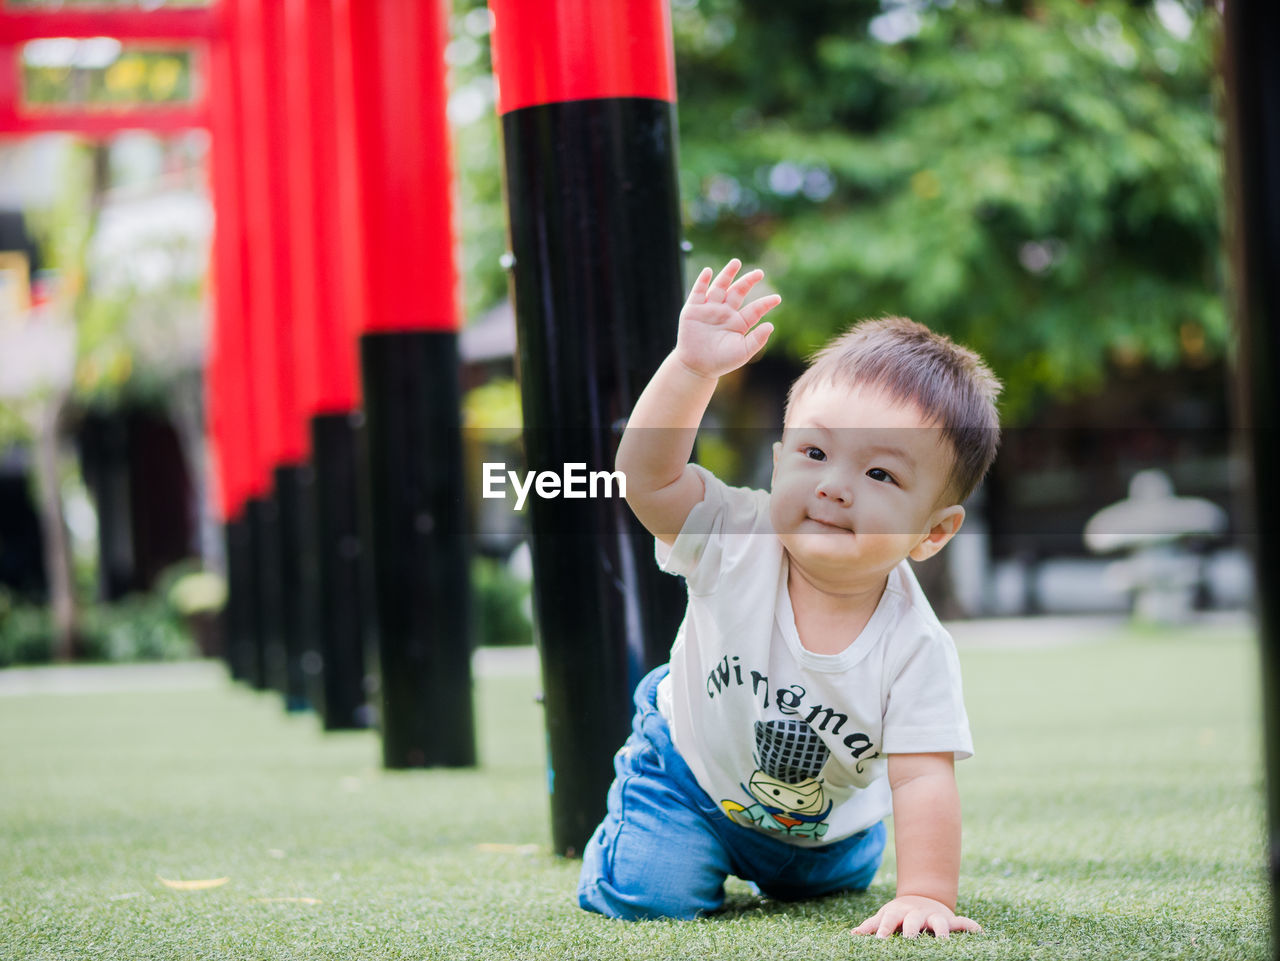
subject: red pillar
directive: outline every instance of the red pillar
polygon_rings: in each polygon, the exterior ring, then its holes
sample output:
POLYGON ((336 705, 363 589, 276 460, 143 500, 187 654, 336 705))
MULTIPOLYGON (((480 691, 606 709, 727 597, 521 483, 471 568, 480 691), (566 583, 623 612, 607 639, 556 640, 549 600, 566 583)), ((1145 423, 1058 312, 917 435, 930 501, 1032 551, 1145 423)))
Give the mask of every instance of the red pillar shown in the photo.
POLYGON ((342 234, 346 228, 340 217, 340 194, 344 177, 352 174, 340 165, 333 13, 329 4, 305 0, 285 0, 287 43, 286 78, 289 125, 289 190, 294 256, 299 269, 293 271, 294 312, 299 319, 296 330, 298 406, 304 418, 327 414, 347 414, 359 406, 358 363, 352 329, 344 312, 344 288, 350 285, 352 268, 346 261, 342 234))
POLYGON ((247 375, 246 324, 246 241, 242 205, 241 151, 233 39, 225 36, 212 45, 210 69, 211 169, 212 200, 216 218, 213 245, 213 331, 210 366, 214 437, 218 453, 220 498, 224 517, 239 515, 247 498, 262 492, 254 476, 254 433, 252 383, 247 375))
POLYGON ((328 1, 285 0, 289 189, 293 262, 294 341, 299 412, 310 442, 311 469, 305 476, 301 530, 305 546, 301 596, 306 602, 303 622, 314 647, 307 660, 309 696, 328 730, 366 726, 364 634, 365 613, 356 481, 358 369, 355 335, 343 310, 344 286, 351 281, 352 267, 344 261, 338 192, 343 175, 339 166, 340 139, 337 127, 333 11, 328 1))
POLYGON ((253 681, 260 663, 255 630, 257 584, 252 576, 247 503, 264 492, 261 478, 255 475, 256 449, 253 384, 249 369, 246 299, 247 239, 244 227, 236 37, 231 32, 234 23, 226 17, 222 35, 210 46, 209 101, 212 148, 212 194, 216 219, 213 250, 213 326, 206 383, 209 432, 215 452, 217 501, 224 530, 229 593, 225 629, 228 659, 234 678, 253 681))
POLYGON ((307 440, 297 413, 295 358, 293 343, 293 269, 290 243, 288 193, 287 139, 283 61, 283 10, 273 0, 228 0, 236 6, 241 55, 240 83, 242 184, 249 241, 248 306, 252 336, 254 383, 262 390, 256 404, 264 458, 257 466, 266 487, 270 487, 275 468, 300 464, 307 454, 307 440))
POLYGON ((445 110, 447 93, 443 52, 448 31, 445 0, 334 0, 340 71, 339 126, 359 147, 346 161, 358 167, 360 229, 366 284, 360 312, 360 352, 367 441, 366 485, 380 667, 381 722, 384 764, 392 768, 475 763, 470 670, 470 604, 469 553, 462 477, 457 339, 459 317, 452 217, 451 151, 445 110))
MULTIPOLYGON (((489 0, 494 17, 493 47, 503 133, 526 459, 531 470, 560 472, 566 463, 585 463, 587 471, 612 470, 619 424, 672 344, 684 289, 675 151, 675 86, 669 9, 666 0, 489 0)), ((530 500, 529 512, 549 749, 553 844, 562 854, 579 854, 602 815, 612 774, 610 759, 629 731, 632 690, 646 671, 665 659, 684 608, 678 581, 656 570, 651 539, 621 500, 530 500)))
POLYGON ((361 313, 361 333, 430 330, 456 333, 460 321, 452 203, 452 155, 446 111, 447 89, 442 50, 447 39, 447 5, 439 0, 334 0, 335 30, 345 49, 340 48, 337 69, 347 89, 339 91, 340 122, 354 135, 359 171, 368 308, 361 313))
POLYGON ((278 287, 284 283, 274 262, 277 224, 273 212, 269 153, 271 149, 267 104, 268 86, 262 0, 227 0, 234 12, 235 35, 240 53, 238 104, 239 109, 240 183, 244 205, 246 284, 245 308, 250 350, 248 354, 253 384, 259 389, 254 404, 259 441, 254 471, 258 493, 265 494, 272 485, 271 470, 283 447, 280 403, 277 380, 278 329, 278 287))
POLYGON ((250 505, 251 525, 255 531, 256 572, 262 597, 263 674, 267 685, 281 692, 289 709, 305 706, 299 607, 300 552, 298 548, 299 478, 309 443, 297 410, 292 283, 293 260, 290 245, 283 52, 284 34, 283 10, 278 0, 228 0, 234 12, 241 56, 242 179, 248 236, 250 353, 256 416, 262 442, 256 473, 268 494, 250 505))
POLYGON ((333 43, 335 138, 337 142, 335 195, 338 207, 339 235, 339 255, 341 264, 340 309, 347 321, 349 335, 354 342, 369 326, 371 292, 369 259, 366 248, 366 233, 376 234, 375 211, 366 202, 363 172, 377 156, 375 149, 382 110, 368 77, 363 76, 364 66, 357 61, 357 51, 371 51, 375 49, 372 37, 373 21, 367 16, 357 16, 350 0, 331 0, 333 43))

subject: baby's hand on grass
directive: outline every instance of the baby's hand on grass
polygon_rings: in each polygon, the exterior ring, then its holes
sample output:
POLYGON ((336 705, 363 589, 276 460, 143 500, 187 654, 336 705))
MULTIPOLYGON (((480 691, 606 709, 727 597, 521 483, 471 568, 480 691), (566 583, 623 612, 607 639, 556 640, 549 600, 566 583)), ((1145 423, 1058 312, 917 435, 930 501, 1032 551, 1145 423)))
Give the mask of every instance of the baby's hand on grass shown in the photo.
POLYGON ((900 929, 905 938, 916 938, 922 931, 929 930, 938 938, 947 938, 953 930, 980 934, 982 927, 969 918, 957 915, 942 902, 922 896, 901 896, 886 904, 873 916, 852 930, 855 935, 875 935, 880 938, 887 938, 900 929))
POLYGON ((745 306, 744 302, 752 287, 763 278, 763 271, 753 270, 733 281, 742 263, 733 258, 713 281, 711 268, 703 269, 695 282, 680 316, 676 356, 687 369, 704 377, 715 378, 741 367, 763 347, 773 329, 772 323, 760 323, 761 318, 782 301, 778 294, 762 297, 745 306))

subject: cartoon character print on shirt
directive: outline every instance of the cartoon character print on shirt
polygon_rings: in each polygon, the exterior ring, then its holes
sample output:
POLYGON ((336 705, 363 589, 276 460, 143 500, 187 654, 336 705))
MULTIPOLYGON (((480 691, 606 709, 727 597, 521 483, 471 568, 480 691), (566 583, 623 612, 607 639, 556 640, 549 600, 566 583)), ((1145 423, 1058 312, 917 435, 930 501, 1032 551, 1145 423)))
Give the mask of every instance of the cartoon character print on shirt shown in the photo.
POLYGON ((829 756, 829 751, 816 731, 802 719, 757 721, 754 726, 756 749, 754 757, 757 767, 743 789, 754 800, 747 806, 729 798, 720 802, 727 815, 739 825, 755 827, 789 836, 819 840, 826 834, 829 826, 825 821, 832 808, 832 802, 827 801, 819 775, 829 756))

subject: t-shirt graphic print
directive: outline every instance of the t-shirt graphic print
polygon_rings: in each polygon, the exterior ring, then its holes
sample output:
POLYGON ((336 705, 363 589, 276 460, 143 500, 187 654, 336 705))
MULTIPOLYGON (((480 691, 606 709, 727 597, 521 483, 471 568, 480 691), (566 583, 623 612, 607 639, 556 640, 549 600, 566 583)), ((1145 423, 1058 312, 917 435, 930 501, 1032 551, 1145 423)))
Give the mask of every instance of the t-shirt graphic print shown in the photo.
POLYGON ((833 806, 824 793, 820 774, 831 754, 817 732, 803 719, 755 721, 756 768, 743 788, 750 802, 745 805, 732 799, 722 799, 721 805, 730 818, 744 826, 752 826, 794 837, 821 839, 830 826, 825 821, 833 806))

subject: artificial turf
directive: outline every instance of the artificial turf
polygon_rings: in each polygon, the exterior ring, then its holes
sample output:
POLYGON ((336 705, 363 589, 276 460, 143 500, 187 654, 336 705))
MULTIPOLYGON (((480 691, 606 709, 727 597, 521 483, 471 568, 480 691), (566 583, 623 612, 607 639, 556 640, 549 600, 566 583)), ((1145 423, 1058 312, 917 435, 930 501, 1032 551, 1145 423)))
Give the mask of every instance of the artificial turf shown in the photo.
POLYGON ((572 902, 578 864, 550 855, 542 725, 535 677, 478 680, 477 719, 483 765, 472 771, 383 772, 374 733, 323 735, 313 716, 284 714, 276 697, 233 686, 167 693, 0 697, 0 959, 592 959, 818 959, 856 957, 1261 959, 1268 949, 1256 641, 1244 631, 1198 628, 1122 633, 1054 649, 962 650, 967 698, 978 754, 958 766, 966 822, 960 909, 985 925, 985 934, 913 941, 852 938, 846 932, 893 894, 892 854, 868 893, 788 905, 761 901, 732 881, 728 910, 697 922, 622 923, 583 913, 572 902), (160 879, 227 881, 198 891, 171 888, 160 879))

